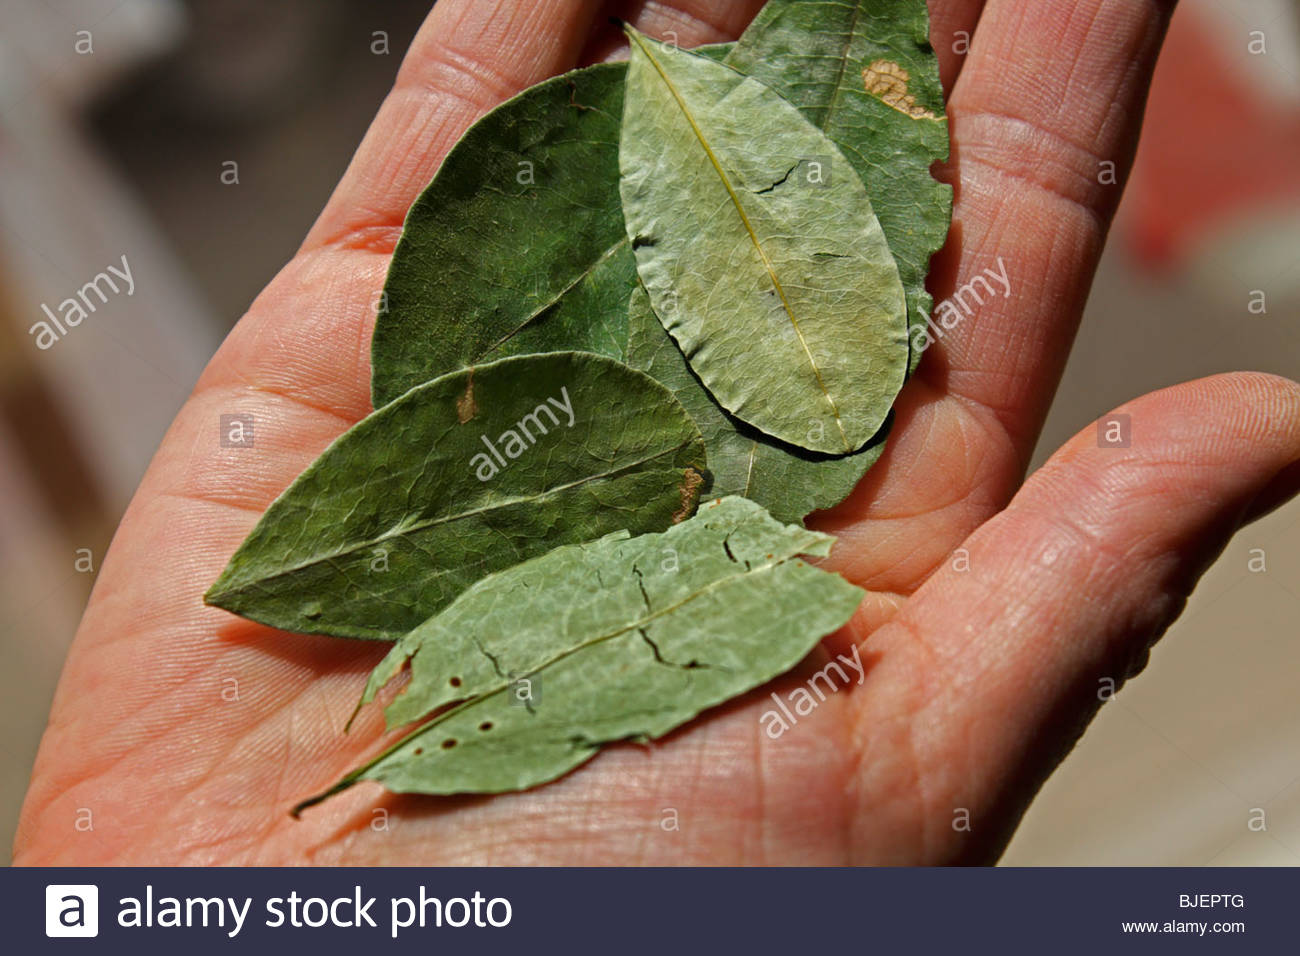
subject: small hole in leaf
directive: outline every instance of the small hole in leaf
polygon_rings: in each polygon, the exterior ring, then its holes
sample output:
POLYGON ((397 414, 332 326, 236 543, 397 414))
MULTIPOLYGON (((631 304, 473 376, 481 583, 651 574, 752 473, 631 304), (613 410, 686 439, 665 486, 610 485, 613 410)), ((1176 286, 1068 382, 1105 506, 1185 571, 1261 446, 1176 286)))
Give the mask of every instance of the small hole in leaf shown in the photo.
POLYGON ((459 687, 462 683, 461 678, 457 677, 452 677, 449 682, 450 686, 455 687, 459 687))
POLYGON ((479 731, 488 731, 492 729, 494 725, 489 721, 485 721, 479 725, 479 731))
POLYGON ((449 738, 449 739, 443 741, 441 745, 443 750, 448 750, 453 748, 457 745, 457 741, 454 739, 449 738))

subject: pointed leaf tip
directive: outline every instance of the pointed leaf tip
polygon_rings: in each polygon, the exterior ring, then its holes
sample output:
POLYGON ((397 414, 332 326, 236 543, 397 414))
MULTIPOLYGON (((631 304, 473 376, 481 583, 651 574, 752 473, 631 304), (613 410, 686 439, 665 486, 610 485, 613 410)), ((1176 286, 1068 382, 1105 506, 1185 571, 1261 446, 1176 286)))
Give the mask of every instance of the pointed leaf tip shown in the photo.
POLYGON ((480 577, 563 544, 626 528, 638 533, 667 527, 695 503, 682 491, 685 469, 707 470, 700 432, 670 391, 650 377, 609 358, 581 352, 554 352, 506 359, 448 375, 414 389, 366 418, 338 439, 269 508, 207 595, 210 603, 261 622, 295 632, 392 640, 416 626, 480 577), (473 375, 476 416, 462 422, 457 405, 473 375))

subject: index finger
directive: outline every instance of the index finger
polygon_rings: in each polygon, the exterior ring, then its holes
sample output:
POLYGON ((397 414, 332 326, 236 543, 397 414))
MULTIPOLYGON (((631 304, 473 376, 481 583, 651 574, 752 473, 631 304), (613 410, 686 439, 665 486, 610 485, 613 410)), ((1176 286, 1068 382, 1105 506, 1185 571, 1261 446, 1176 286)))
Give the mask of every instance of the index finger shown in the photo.
POLYGON ((528 3, 475 0, 440 0, 427 17, 405 57, 393 87, 326 206, 304 242, 304 251, 326 244, 378 246, 386 253, 395 245, 407 208, 436 170, 448 150, 479 115, 524 88, 575 66, 601 4, 598 0, 538 0, 528 3))

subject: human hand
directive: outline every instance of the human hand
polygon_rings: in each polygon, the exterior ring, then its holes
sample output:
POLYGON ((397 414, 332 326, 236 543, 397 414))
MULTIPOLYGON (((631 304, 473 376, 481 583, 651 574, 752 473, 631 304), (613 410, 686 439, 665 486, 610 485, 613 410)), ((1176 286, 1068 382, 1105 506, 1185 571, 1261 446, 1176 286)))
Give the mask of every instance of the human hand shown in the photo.
MULTIPOLYGON (((937 863, 996 859, 1033 794, 1098 706, 1098 679, 1123 680, 1181 608, 1183 597, 1235 528, 1292 495, 1300 484, 1300 387, 1273 376, 1223 375, 1150 394, 1120 409, 1134 421, 1131 448, 1099 448, 1092 428, 1077 436, 1021 488, 1025 468, 1065 361, 1120 189, 1098 182, 1103 161, 1128 169, 1147 85, 1171 5, 1153 0, 931 0, 933 32, 948 93, 954 154, 941 175, 956 186, 953 232, 929 279, 937 300, 1003 262, 1013 293, 990 300, 931 347, 901 396, 887 451, 848 502, 812 522, 840 537, 831 566, 871 591, 855 619, 797 671, 696 721, 651 747, 613 746, 563 780, 520 794, 453 799, 394 795, 365 783, 291 820, 288 808, 331 784, 387 740, 377 708, 367 708, 346 737, 340 731, 384 646, 279 632, 203 605, 201 596, 272 499, 336 436, 368 412, 371 311, 407 208, 470 121, 519 89, 611 51, 621 40, 599 3, 580 0, 440 0, 412 47, 394 89, 304 246, 255 302, 212 361, 164 440, 106 556, 59 687, 17 836, 16 861, 24 864, 937 863), (833 656, 857 651, 865 676, 831 695, 775 740, 765 734, 759 718, 833 656), (255 415, 256 449, 220 447, 220 414, 255 415), (958 58, 950 38, 963 29, 975 34, 970 54, 958 58), (951 825, 964 809, 969 829, 951 825)), ((651 36, 673 29, 684 46, 736 37, 760 2, 648 0, 619 12, 651 36)))

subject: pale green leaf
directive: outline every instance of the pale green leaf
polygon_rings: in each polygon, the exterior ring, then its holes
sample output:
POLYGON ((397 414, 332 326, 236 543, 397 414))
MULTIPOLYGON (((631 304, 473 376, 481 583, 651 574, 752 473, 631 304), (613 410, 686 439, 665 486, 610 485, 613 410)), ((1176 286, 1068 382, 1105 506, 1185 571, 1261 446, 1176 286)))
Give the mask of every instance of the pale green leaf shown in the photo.
POLYGON ((797 560, 798 554, 826 555, 831 537, 778 523, 753 502, 733 497, 702 507, 697 516, 661 534, 613 535, 587 544, 567 546, 479 581, 448 608, 403 638, 371 677, 367 699, 409 659, 412 680, 386 712, 392 725, 416 719, 458 701, 328 792, 333 794, 359 780, 377 780, 393 791, 441 794, 517 790, 549 781, 586 761, 605 743, 659 738, 705 710, 761 684, 797 664, 823 636, 848 622, 863 593, 839 577, 797 560))
POLYGON ((770 88, 711 60, 673 49, 629 30, 632 42, 619 155, 624 215, 639 274, 657 312, 710 392, 734 415, 782 441, 822 453, 849 453, 861 448, 880 428, 904 379, 908 357, 906 304, 897 269, 862 183, 833 142, 770 88))
POLYGON ((644 289, 635 290, 629 305, 628 361, 670 388, 692 417, 704 437, 713 481, 706 492, 713 496, 738 495, 755 500, 781 521, 801 521, 810 511, 831 507, 846 497, 883 451, 891 418, 862 450, 846 456, 825 456, 782 443, 733 417, 720 407, 691 370, 682 353, 653 312, 644 289))
POLYGON ((415 389, 371 415, 343 435, 274 502, 205 597, 209 603, 288 631, 391 640, 418 625, 481 576, 569 542, 584 541, 621 528, 639 532, 660 530, 692 513, 706 466, 701 435, 670 392, 648 376, 607 358, 577 351, 515 357, 447 375, 415 389))
POLYGON ((912 351, 910 369, 918 364, 932 300, 925 287, 930 258, 944 243, 950 223, 952 189, 930 176, 931 164, 948 159, 949 139, 937 61, 929 40, 929 19, 926 0, 768 0, 724 62, 780 92, 838 145, 863 181, 897 265, 907 296, 912 351))

